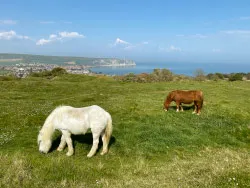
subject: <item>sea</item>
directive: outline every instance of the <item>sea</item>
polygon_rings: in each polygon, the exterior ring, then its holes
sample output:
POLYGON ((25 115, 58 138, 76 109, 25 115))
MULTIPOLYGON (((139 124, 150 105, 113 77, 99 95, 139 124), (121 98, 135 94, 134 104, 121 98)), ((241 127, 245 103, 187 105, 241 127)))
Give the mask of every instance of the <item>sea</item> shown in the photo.
POLYGON ((152 73, 154 69, 164 69, 162 68, 169 69, 172 73, 176 74, 180 74, 190 76, 194 76, 194 74, 198 69, 203 71, 205 74, 214 73, 221 73, 225 74, 236 73, 249 73, 250 71, 250 61, 247 65, 247 63, 243 64, 235 63, 236 64, 230 63, 146 63, 140 62, 135 64, 137 65, 135 66, 119 66, 99 67, 95 67, 90 69, 92 72, 105 74, 110 75, 125 75, 131 73, 137 74, 144 73, 152 73))

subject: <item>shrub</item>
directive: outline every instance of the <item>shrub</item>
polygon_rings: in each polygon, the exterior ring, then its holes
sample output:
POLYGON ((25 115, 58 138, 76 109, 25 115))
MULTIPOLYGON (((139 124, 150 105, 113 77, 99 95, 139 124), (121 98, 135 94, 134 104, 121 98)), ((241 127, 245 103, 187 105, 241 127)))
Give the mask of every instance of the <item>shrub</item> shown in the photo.
POLYGON ((174 77, 173 78, 173 74, 170 70, 166 69, 154 69, 153 74, 152 72, 152 77, 153 81, 172 81, 174 77))
POLYGON ((184 75, 174 75, 173 81, 181 81, 188 80, 192 80, 192 77, 184 75))
POLYGON ((246 74, 246 79, 249 80, 250 80, 250 72, 246 74))
POLYGON ((51 72, 53 76, 57 76, 65 74, 67 74, 67 71, 64 69, 60 67, 57 67, 53 69, 52 68, 51 72))
POLYGON ((64 69, 60 67, 57 67, 51 70, 52 71, 47 71, 46 69, 46 71, 31 73, 30 76, 35 77, 40 77, 53 78, 53 77, 65 74, 67 74, 67 71, 64 69))
POLYGON ((213 74, 211 73, 206 76, 209 80, 218 81, 220 79, 218 75, 217 74, 213 74))
POLYGON ((219 79, 224 79, 224 77, 222 73, 215 73, 216 77, 217 75, 219 79))
POLYGON ((240 73, 235 73, 237 74, 233 74, 229 77, 229 81, 242 81, 243 77, 244 76, 240 73))
POLYGON ((196 71, 195 69, 194 76, 195 80, 200 81, 205 81, 206 79, 206 77, 204 71, 201 69, 197 69, 196 71))
POLYGON ((142 74, 138 74, 136 77, 136 82, 142 82, 140 83, 144 82, 142 83, 147 82, 151 82, 152 79, 150 74, 144 73, 140 73, 142 74))
POLYGON ((51 77, 52 75, 51 71, 43 71, 41 72, 34 72, 29 75, 32 77, 51 77))
POLYGON ((135 82, 136 80, 136 75, 134 73, 130 73, 128 74, 124 76, 123 76, 121 80, 124 81, 131 82, 135 82))

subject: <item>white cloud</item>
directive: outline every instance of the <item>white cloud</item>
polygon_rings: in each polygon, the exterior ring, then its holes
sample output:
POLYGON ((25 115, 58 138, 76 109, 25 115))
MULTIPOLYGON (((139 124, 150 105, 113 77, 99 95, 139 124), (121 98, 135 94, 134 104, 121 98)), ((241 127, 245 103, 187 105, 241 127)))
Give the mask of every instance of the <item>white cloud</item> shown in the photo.
POLYGON ((80 34, 77 32, 67 32, 63 31, 65 32, 60 32, 59 35, 60 36, 63 38, 84 38, 85 36, 81 34, 80 34))
POLYGON ((169 45, 171 46, 166 48, 160 47, 159 46, 159 51, 166 52, 180 52, 183 50, 181 48, 177 47, 173 46, 175 45, 169 45))
POLYGON ((181 48, 173 46, 172 44, 168 49, 170 51, 182 51, 181 48))
POLYGON ((138 46, 134 45, 129 45, 125 47, 124 46, 124 50, 131 50, 136 48, 138 46))
POLYGON ((10 31, 8 31, 0 32, 0 41, 1 39, 4 40, 19 39, 31 39, 27 36, 25 36, 16 34, 16 32, 12 30, 10 31))
POLYGON ((30 39, 30 37, 26 36, 19 36, 21 35, 17 36, 19 39, 30 39))
POLYGON ((53 21, 41 21, 40 24, 55 24, 55 22, 53 21))
POLYGON ((12 31, 2 32, 0 34, 0 39, 10 40, 11 39, 15 37, 16 36, 16 32, 11 30, 12 31))
POLYGON ((198 38, 203 39, 209 37, 206 35, 201 34, 187 35, 181 34, 177 34, 176 37, 185 37, 194 38, 198 38))
POLYGON ((234 34, 245 35, 249 35, 250 34, 250 30, 228 30, 226 31, 222 31, 223 33, 230 34, 234 34))
POLYGON ((114 44, 115 46, 121 44, 126 45, 131 44, 129 42, 122 40, 119 38, 117 38, 114 44))
POLYGON ((44 45, 49 43, 53 41, 51 40, 41 39, 37 41, 36 44, 37 45, 44 45))
POLYGON ((0 20, 0 24, 9 25, 13 25, 17 23, 17 21, 13 20, 0 20))
POLYGON ((51 39, 54 39, 58 37, 56 36, 58 35, 52 34, 48 37, 51 39))
POLYGON ((191 35, 191 37, 198 38, 207 38, 207 36, 206 35, 198 34, 194 34, 196 35, 191 35))
POLYGON ((131 43, 127 41, 123 40, 119 38, 116 38, 115 42, 114 43, 109 45, 110 47, 114 47, 119 48, 125 50, 141 49, 144 46, 149 44, 149 42, 148 41, 144 41, 139 43, 134 44, 136 43, 131 43))
POLYGON ((65 32, 60 32, 57 34, 51 34, 48 39, 44 39, 44 38, 41 39, 36 42, 36 45, 43 45, 53 42, 57 41, 61 41, 65 38, 69 38, 67 39, 74 38, 84 38, 85 36, 81 34, 80 34, 77 32, 69 32, 63 31, 65 32))

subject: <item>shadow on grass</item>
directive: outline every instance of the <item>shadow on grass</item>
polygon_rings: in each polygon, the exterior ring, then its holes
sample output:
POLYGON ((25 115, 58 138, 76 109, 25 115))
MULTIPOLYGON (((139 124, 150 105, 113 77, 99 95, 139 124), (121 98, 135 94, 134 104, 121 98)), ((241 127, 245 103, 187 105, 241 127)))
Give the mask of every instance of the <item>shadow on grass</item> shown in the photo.
MULTIPOLYGON (((75 143, 87 144, 91 147, 92 147, 93 141, 92 133, 87 133, 84 135, 73 135, 71 136, 73 144, 74 149, 75 147, 75 143)), ((52 151, 56 150, 60 143, 61 135, 60 135, 58 136, 57 137, 57 138, 53 140, 52 146, 49 152, 54 152, 52 151)), ((116 140, 114 136, 111 136, 110 142, 109 143, 109 147, 113 144, 114 144, 116 140)), ((103 144, 102 141, 101 137, 100 136, 99 141, 97 152, 99 151, 103 144)))
MULTIPOLYGON (((192 110, 194 109, 194 105, 188 106, 186 106, 182 105, 184 111, 189 110, 193 109, 192 110)), ((177 107, 178 106, 171 106, 170 105, 169 110, 173 110, 176 111, 177 107)))

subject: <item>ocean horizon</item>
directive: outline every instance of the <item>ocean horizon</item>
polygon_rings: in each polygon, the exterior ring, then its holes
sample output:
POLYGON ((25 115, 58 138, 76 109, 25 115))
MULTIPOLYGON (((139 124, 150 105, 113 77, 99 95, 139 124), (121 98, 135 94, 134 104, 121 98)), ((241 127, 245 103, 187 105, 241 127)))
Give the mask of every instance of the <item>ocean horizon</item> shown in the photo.
POLYGON ((92 72, 105 74, 110 75, 125 75, 131 73, 137 74, 144 73, 152 73, 154 69, 164 69, 164 68, 169 70, 175 74, 180 74, 189 76, 193 76, 195 71, 199 69, 203 70, 205 74, 214 73, 221 73, 225 74, 236 73, 242 73, 240 72, 246 73, 250 72, 250 64, 244 64, 222 63, 146 63, 140 62, 135 64, 137 65, 135 66, 119 66, 99 67, 95 67, 90 69, 92 72))

